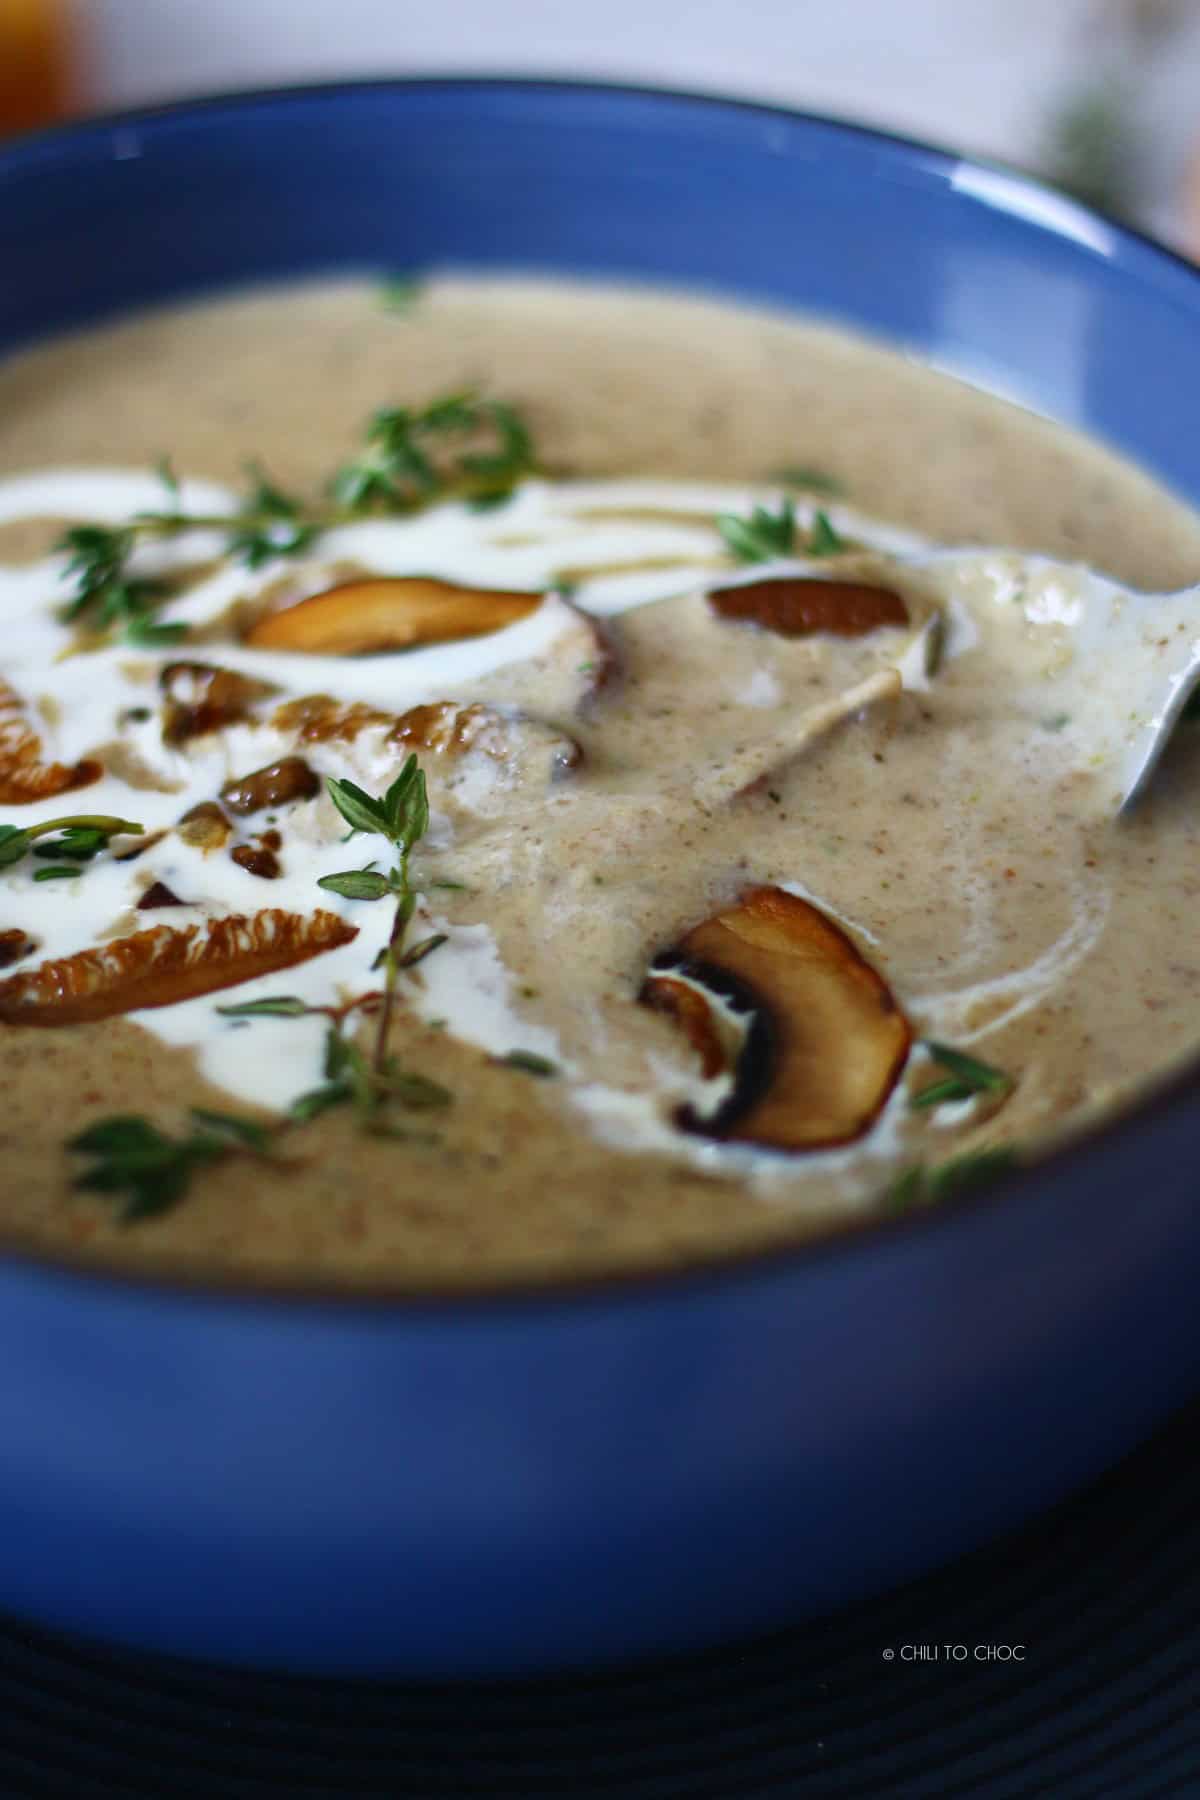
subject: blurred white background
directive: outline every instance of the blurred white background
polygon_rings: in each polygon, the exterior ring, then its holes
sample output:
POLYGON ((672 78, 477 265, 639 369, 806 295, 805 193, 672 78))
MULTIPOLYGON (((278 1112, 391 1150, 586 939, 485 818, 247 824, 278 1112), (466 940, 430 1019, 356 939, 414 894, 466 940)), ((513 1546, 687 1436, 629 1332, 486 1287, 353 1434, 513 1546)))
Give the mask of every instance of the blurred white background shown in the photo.
POLYGON ((592 0, 446 0, 441 4, 385 0, 88 0, 96 62, 93 79, 106 98, 122 102, 225 84, 402 70, 518 70, 620 77, 723 89, 846 112, 999 152, 1019 147, 1036 130, 1044 95, 1083 47, 1090 0, 769 0, 592 0))

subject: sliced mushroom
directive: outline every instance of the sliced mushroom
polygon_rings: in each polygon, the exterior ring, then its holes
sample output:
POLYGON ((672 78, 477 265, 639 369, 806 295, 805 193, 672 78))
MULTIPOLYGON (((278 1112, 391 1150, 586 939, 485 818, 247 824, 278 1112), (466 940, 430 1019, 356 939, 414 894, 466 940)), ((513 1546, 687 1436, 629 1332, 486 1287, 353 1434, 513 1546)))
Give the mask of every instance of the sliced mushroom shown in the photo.
POLYGON ((358 930, 336 915, 322 910, 308 917, 268 908, 251 916, 237 915, 182 929, 160 925, 40 966, 0 982, 0 1023, 51 1028, 95 1021, 141 1009, 171 1005, 288 968, 354 940, 358 930))
POLYGON ((176 907, 186 904, 163 882, 155 880, 145 891, 136 904, 138 910, 152 910, 169 907, 176 907))
POLYGON ((713 589, 708 595, 709 604, 720 617, 747 622, 788 638, 824 633, 845 637, 864 636, 884 626, 906 626, 910 615, 903 599, 895 591, 879 585, 819 577, 786 576, 713 589))
POLYGON ((279 706, 272 715, 271 725, 282 733, 294 734, 300 743, 351 743, 365 730, 397 723, 397 716, 363 702, 346 703, 326 694, 312 694, 292 699, 279 706))
POLYGON ((457 640, 491 633, 533 613, 542 603, 542 594, 475 588, 424 576, 370 578, 346 582, 257 620, 244 639, 252 647, 312 654, 349 655, 410 648, 423 644, 457 640))
POLYGON ((188 810, 182 817, 177 828, 179 837, 186 843, 207 853, 222 848, 232 834, 233 827, 220 806, 216 802, 209 801, 199 803, 188 810))
MULTIPOLYGON (((645 1005, 661 1012, 678 1025, 700 1058, 702 1073, 706 1079, 721 1074, 727 1066, 727 1058, 717 1026, 714 1010, 697 988, 669 973, 653 972, 644 984, 638 999, 645 1005)), ((673 966, 668 960, 663 966, 669 968, 673 966)))
POLYGON ((278 857, 271 848, 261 845, 241 844, 230 852, 233 862, 258 878, 271 880, 279 878, 282 871, 278 857))
POLYGON ((104 772, 100 761, 85 759, 74 765, 43 762, 41 740, 29 721, 25 704, 7 684, 0 679, 0 803, 7 805, 27 804, 90 785, 100 779, 104 772))
POLYGON ((308 763, 298 756, 290 756, 224 784, 219 793, 227 810, 242 816, 271 807, 278 807, 296 800, 314 798, 321 790, 320 780, 308 763))
POLYGON ((268 698, 277 690, 269 684, 214 665, 182 661, 169 664, 160 672, 160 685, 165 697, 163 736, 165 743, 177 746, 192 738, 246 720, 256 704, 268 698))
POLYGON ((386 742, 399 748, 455 758, 473 751, 484 753, 520 772, 527 758, 546 756, 552 778, 578 766, 584 754, 577 740, 557 727, 516 711, 507 713, 490 706, 443 701, 416 706, 397 716, 362 703, 344 704, 322 694, 291 700, 277 709, 271 723, 281 732, 295 732, 301 743, 352 742, 363 730, 386 727, 386 742))
POLYGON ((0 932, 0 970, 11 967, 31 953, 35 947, 34 941, 21 929, 7 929, 0 932))
MULTIPOLYGON (((737 904, 688 931, 675 951, 657 959, 641 995, 644 1002, 671 1011, 678 999, 661 988, 683 972, 691 983, 710 990, 747 1015, 748 1030, 734 1065, 734 1092, 710 1118, 685 1108, 678 1123, 700 1134, 792 1152, 809 1151, 853 1142, 870 1128, 898 1080, 911 1046, 911 1028, 885 983, 842 930, 809 903, 781 889, 767 886, 748 889, 737 904)), ((715 1022, 700 1042, 719 1041, 715 1022)), ((687 1017, 682 1021, 694 1044, 696 1027, 687 1017)))

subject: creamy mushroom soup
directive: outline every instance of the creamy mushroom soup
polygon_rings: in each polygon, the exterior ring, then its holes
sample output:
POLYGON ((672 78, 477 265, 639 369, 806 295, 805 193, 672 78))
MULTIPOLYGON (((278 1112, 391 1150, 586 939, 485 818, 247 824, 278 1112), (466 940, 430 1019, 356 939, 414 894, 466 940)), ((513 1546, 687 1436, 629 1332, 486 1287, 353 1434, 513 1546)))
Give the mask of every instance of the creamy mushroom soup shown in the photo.
POLYGON ((0 368, 0 1029, 3 1234, 28 1245, 194 1273, 432 1287, 692 1263, 932 1204, 1119 1104, 1199 1037, 1200 731, 1183 725, 1147 801, 1118 824, 1096 718, 1121 697, 1120 666, 1086 677, 1075 651, 1095 569, 1150 591, 1200 580, 1200 521, 1132 467, 1037 418, 837 331, 699 300, 552 284, 443 278, 410 292, 359 284, 287 288, 148 315, 22 353, 0 368))

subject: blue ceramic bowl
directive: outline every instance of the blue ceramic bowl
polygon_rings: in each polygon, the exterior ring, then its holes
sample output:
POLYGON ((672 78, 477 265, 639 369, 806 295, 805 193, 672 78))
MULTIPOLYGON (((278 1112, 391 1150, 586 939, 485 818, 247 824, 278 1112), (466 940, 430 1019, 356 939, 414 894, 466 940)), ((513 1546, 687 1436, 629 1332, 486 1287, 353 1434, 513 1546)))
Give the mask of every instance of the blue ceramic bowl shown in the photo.
MULTIPOLYGON (((512 1672, 703 1644, 813 1614, 916 1573, 1041 1508, 1113 1460, 1200 1383, 1195 1297, 1200 1284, 1200 1088, 1194 1075, 1087 1145, 937 1214, 703 1273, 439 1303, 217 1291, 111 1278, 9 1253, 0 1258, 0 1606, 37 1620, 161 1650, 315 1671, 512 1672)), ((224 284, 340 268, 414 268, 433 263, 633 276, 818 311, 970 372, 1118 445, 1200 504, 1200 277, 1159 250, 1021 179, 861 130, 747 105, 616 88, 451 80, 373 85, 226 99, 66 129, 0 151, 0 350, 104 313, 224 284)))

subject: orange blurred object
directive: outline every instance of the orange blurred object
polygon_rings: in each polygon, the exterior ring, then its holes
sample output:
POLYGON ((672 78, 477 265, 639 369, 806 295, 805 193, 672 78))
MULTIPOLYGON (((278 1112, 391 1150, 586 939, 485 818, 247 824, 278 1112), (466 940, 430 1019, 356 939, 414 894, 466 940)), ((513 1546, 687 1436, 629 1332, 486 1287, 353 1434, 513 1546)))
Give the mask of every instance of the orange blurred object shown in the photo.
POLYGON ((74 72, 71 60, 69 5, 66 0, 0 0, 0 134, 32 128, 60 117, 70 109, 74 96, 74 72))

